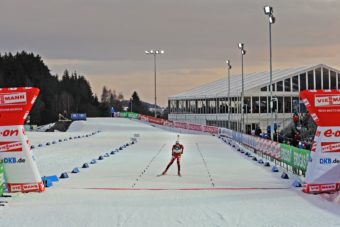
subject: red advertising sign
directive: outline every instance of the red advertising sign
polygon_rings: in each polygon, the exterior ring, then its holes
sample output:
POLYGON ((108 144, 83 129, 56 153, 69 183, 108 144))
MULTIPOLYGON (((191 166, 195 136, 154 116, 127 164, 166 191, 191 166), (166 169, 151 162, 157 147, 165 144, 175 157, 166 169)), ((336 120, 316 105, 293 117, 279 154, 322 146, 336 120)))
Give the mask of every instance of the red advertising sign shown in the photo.
POLYGON ((308 111, 309 111, 315 122, 319 126, 339 126, 340 110, 340 90, 306 90, 301 92, 300 91, 300 96, 308 111))
POLYGON ((301 92, 300 91, 300 96, 318 127, 313 142, 311 156, 307 169, 305 183, 303 191, 308 193, 329 192, 339 190, 340 176, 338 169, 339 169, 340 151, 340 90, 314 90, 312 91, 306 90, 301 92))
POLYGON ((27 137, 23 128, 23 124, 31 109, 33 104, 37 97, 40 89, 34 88, 2 88, 0 91, 0 160, 4 165, 7 187, 9 192, 27 192, 38 191, 40 192, 44 190, 44 186, 41 180, 40 174, 37 167, 30 148, 27 137))

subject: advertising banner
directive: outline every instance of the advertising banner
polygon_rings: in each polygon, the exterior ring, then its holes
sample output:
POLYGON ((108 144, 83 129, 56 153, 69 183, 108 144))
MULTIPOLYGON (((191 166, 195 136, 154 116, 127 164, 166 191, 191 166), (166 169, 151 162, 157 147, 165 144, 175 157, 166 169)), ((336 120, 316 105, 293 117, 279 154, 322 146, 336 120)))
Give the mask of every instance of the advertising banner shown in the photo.
POLYGON ((288 144, 280 144, 281 149, 280 153, 280 157, 281 161, 293 167, 294 168, 299 169, 303 171, 306 171, 307 167, 307 165, 310 155, 310 151, 287 145, 288 144))
POLYGON ((212 134, 218 134, 218 127, 212 126, 203 125, 202 128, 204 133, 205 132, 212 134))
POLYGON ((315 135, 310 159, 309 159, 305 182, 303 191, 307 193, 311 193, 330 192, 339 190, 340 186, 340 105, 340 90, 315 90, 311 91, 303 91, 299 93, 302 100, 318 127, 315 135))
POLYGON ((188 123, 187 128, 189 130, 198 131, 202 131, 202 126, 200 125, 188 123))
POLYGON ((187 123, 180 122, 176 122, 175 120, 174 125, 174 127, 177 128, 187 129, 187 123))
POLYGON ((29 142, 24 129, 23 124, 31 109, 39 93, 39 89, 35 88, 1 88, 0 93, 0 161, 4 166, 6 177, 8 192, 22 192, 43 191, 44 187, 32 152, 30 148, 29 142))
POLYGON ((123 118, 127 118, 128 117, 128 113, 126 112, 120 112, 119 117, 123 118))
POLYGON ((128 118, 137 119, 139 118, 139 114, 137 113, 132 112, 128 112, 128 118))
POLYGON ((71 113, 71 120, 75 121, 80 120, 86 120, 86 113, 71 113))
POLYGON ((219 128, 219 134, 223 136, 225 136, 229 138, 232 138, 232 132, 234 132, 230 129, 224 128, 219 128))

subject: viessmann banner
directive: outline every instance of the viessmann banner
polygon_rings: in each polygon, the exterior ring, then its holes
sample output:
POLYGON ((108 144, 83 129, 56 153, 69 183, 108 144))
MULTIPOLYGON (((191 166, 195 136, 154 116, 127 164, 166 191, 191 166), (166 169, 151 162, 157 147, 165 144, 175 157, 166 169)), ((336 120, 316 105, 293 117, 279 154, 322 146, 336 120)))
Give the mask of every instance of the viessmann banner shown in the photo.
POLYGON ((317 90, 315 91, 303 91, 299 94, 301 98, 314 120, 318 127, 315 135, 312 148, 311 157, 308 163, 304 188, 304 192, 310 193, 334 191, 339 190, 340 186, 340 109, 340 90, 317 90))
POLYGON ((23 128, 23 124, 31 109, 39 93, 39 89, 35 88, 2 88, 0 91, 0 161, 4 166, 7 184, 8 192, 20 192, 43 191, 44 187, 31 150, 28 139, 23 128))

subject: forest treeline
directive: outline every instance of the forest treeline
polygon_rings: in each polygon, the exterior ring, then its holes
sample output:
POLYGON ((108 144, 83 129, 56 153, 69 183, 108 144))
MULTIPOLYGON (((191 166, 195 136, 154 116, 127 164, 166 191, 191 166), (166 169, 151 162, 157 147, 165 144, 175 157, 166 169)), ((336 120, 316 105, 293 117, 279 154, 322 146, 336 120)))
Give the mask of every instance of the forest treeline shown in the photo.
MULTIPOLYGON (((86 113, 88 117, 103 117, 110 116, 110 111, 113 106, 116 111, 122 111, 123 104, 130 101, 124 101, 124 97, 122 93, 117 94, 115 90, 110 89, 104 86, 100 99, 94 94, 89 83, 84 76, 80 75, 76 72, 71 73, 66 69, 62 76, 52 75, 49 69, 44 63, 40 56, 23 51, 14 55, 7 53, 0 56, 0 87, 36 87, 40 89, 40 93, 30 113, 30 123, 39 125, 57 121, 60 114, 68 116, 71 113, 86 113)), ((134 100, 140 105, 142 105, 137 93, 134 92, 130 102, 132 101, 134 106, 134 100)), ((134 111, 141 111, 145 114, 150 114, 146 108, 136 106, 134 111)))

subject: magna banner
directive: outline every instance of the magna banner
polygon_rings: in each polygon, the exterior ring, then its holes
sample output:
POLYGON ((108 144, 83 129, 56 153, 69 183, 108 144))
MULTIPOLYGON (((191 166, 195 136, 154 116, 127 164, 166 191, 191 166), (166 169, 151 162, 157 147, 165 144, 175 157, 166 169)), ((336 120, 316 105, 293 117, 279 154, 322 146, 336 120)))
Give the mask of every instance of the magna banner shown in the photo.
POLYGON ((340 90, 315 90, 313 91, 303 91, 300 93, 300 97, 313 118, 318 127, 315 135, 310 159, 309 159, 305 182, 303 191, 307 193, 311 193, 330 192, 339 190, 340 186, 340 105, 340 90))
POLYGON ((44 187, 32 152, 30 148, 29 142, 24 129, 23 124, 30 111, 32 106, 38 95, 40 89, 34 88, 2 88, 0 91, 0 162, 4 165, 7 187, 9 192, 22 192, 43 191, 44 187))

